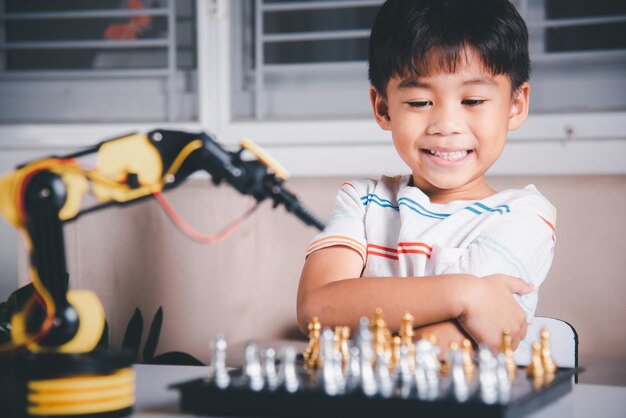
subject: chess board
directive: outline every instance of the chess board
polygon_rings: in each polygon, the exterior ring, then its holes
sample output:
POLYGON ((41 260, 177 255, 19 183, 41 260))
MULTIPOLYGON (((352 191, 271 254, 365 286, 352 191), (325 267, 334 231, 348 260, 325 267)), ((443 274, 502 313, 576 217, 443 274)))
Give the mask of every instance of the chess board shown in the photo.
POLYGON ((447 379, 442 377, 437 393, 428 400, 420 398, 415 390, 404 392, 397 385, 390 395, 383 396, 379 394, 366 396, 358 386, 333 396, 328 395, 323 388, 321 370, 304 369, 300 360, 295 364, 301 384, 297 391, 290 393, 282 387, 271 389, 267 387, 253 391, 241 369, 229 370, 230 384, 222 390, 211 379, 201 378, 191 381, 173 384, 172 388, 180 391, 180 408, 184 412, 200 415, 245 417, 377 417, 392 416, 447 417, 452 416, 475 417, 522 417, 552 402, 572 390, 573 376, 578 370, 561 368, 548 380, 539 382, 530 379, 521 367, 512 382, 509 400, 486 403, 480 395, 480 384, 476 375, 469 383, 469 396, 462 402, 458 401, 447 379))

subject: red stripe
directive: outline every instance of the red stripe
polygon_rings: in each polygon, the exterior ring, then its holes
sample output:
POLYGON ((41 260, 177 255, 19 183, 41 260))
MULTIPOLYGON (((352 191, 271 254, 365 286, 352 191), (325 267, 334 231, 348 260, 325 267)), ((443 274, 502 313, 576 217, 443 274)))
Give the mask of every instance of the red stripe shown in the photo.
POLYGON ((398 252, 400 253, 404 253, 421 254, 427 256, 427 258, 431 258, 431 254, 421 250, 404 250, 402 249, 398 252))
POLYGON ((398 261, 398 256, 388 255, 390 254, 380 253, 376 252, 368 251, 368 256, 371 255, 379 256, 384 257, 398 261))
POLYGON ((399 244, 398 242, 398 247, 407 246, 407 247, 414 246, 423 247, 429 250, 430 251, 432 251, 432 247, 422 242, 400 242, 399 244))
POLYGON ((355 189, 356 190, 355 186, 349 182, 346 182, 342 183, 341 187, 345 186, 343 185, 348 185, 355 189))
POLYGON ((373 248, 390 252, 397 253, 398 253, 398 250, 393 248, 385 247, 378 245, 372 244, 368 244, 368 249, 371 248, 373 248))

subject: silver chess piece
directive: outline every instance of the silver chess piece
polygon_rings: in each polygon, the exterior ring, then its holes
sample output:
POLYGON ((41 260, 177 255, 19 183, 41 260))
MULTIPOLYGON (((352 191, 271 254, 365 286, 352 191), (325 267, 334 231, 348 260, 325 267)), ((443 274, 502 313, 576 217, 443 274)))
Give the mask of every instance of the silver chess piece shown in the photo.
POLYGON ((393 394, 394 384, 390 371, 387 359, 384 354, 379 354, 376 358, 376 378, 378 385, 379 393, 385 398, 389 398, 393 394))
POLYGON ((512 384, 509 377, 509 368, 507 360, 505 354, 501 353, 497 357, 497 363, 496 372, 497 378, 498 396, 500 403, 505 403, 509 401, 511 394, 511 390, 512 384))
POLYGON ((366 396, 370 397, 376 395, 378 390, 373 368, 373 336, 369 326, 369 319, 366 317, 361 317, 360 320, 357 340, 360 353, 361 389, 366 396))
POLYGON ((481 399, 488 404, 494 404, 498 399, 498 389, 497 366, 497 360, 487 346, 481 345, 479 348, 479 378, 481 399))
POLYGON ((469 397, 470 393, 468 381, 465 371, 464 366, 462 349, 452 349, 449 351, 451 362, 451 367, 450 372, 452 381, 453 391, 455 398, 458 402, 465 402, 469 397))
POLYGON ((251 390, 255 391, 259 391, 263 389, 264 384, 258 344, 249 341, 245 348, 245 356, 244 375, 251 390))
POLYGON ((282 361, 280 366, 279 377, 283 384, 288 393, 294 393, 298 391, 300 384, 296 369, 296 348, 289 346, 284 348, 282 355, 282 361))
POLYGON ((218 388, 223 389, 227 388, 230 383, 230 377, 226 365, 226 357, 227 343, 222 333, 217 334, 213 342, 213 354, 209 370, 210 370, 210 381, 215 384, 218 388))
POLYGON ((336 396, 339 392, 339 387, 336 380, 334 361, 333 346, 334 336, 333 332, 330 328, 325 327, 322 332, 321 340, 322 350, 322 373, 323 385, 325 393, 330 396, 336 396))
POLYGON ((413 384, 413 375, 411 372, 409 357, 409 347, 405 345, 400 347, 399 373, 400 387, 400 393, 403 398, 407 398, 410 396, 413 384))
POLYGON ((270 347, 265 350, 263 364, 265 379, 268 388, 272 391, 278 387, 279 383, 279 377, 276 368, 276 353, 274 349, 270 347))

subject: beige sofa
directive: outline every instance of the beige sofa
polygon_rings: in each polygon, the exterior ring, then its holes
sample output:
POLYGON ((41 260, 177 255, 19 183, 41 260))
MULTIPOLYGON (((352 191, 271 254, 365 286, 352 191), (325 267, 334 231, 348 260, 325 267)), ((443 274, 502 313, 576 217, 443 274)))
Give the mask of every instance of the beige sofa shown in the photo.
MULTIPOLYGON (((206 246, 192 242, 177 230, 154 200, 123 208, 111 208, 85 216, 66 226, 67 254, 72 287, 96 290, 104 303, 110 327, 112 344, 119 344, 135 306, 141 309, 147 327, 159 306, 164 308, 163 330, 157 353, 176 350, 185 351, 205 362, 209 360, 210 342, 217 332, 223 332, 233 345, 250 339, 303 338, 295 324, 295 298, 304 249, 316 230, 305 226, 281 209, 272 209, 268 203, 229 238, 220 243, 206 246)), ((557 247, 554 265, 541 291, 538 314, 565 319, 577 329, 580 341, 580 365, 588 369, 579 379, 584 382, 626 385, 626 333, 623 322, 626 318, 626 176, 555 177, 496 177, 491 181, 497 190, 534 183, 558 208, 557 247)), ((165 195, 187 221, 200 231, 214 232, 246 209, 252 203, 228 187, 214 187, 207 181, 194 179, 165 195)), ((291 179, 287 184, 322 218, 328 214, 337 188, 344 179, 308 179, 291 179)))

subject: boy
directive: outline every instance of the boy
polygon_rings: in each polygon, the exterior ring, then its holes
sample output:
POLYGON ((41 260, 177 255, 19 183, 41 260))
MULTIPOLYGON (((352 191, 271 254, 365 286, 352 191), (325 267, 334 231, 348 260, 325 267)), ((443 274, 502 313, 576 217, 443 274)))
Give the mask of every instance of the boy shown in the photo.
POLYGON ((451 342, 468 337, 497 351, 503 330, 511 331, 514 349, 525 336, 527 323, 536 309, 539 285, 545 279, 553 258, 555 213, 551 204, 531 185, 519 190, 494 191, 486 182, 485 173, 502 153, 508 131, 518 129, 528 117, 529 79, 528 35, 525 23, 508 0, 388 0, 380 9, 371 33, 369 59, 370 97, 376 121, 383 130, 390 131, 396 151, 411 170, 411 175, 343 183, 326 229, 311 241, 298 289, 298 322, 303 331, 312 317, 317 315, 324 326, 348 325, 355 329, 361 316, 371 316, 376 307, 382 307, 391 331, 398 331, 403 312, 413 313, 417 334, 434 333, 443 349, 451 342))

